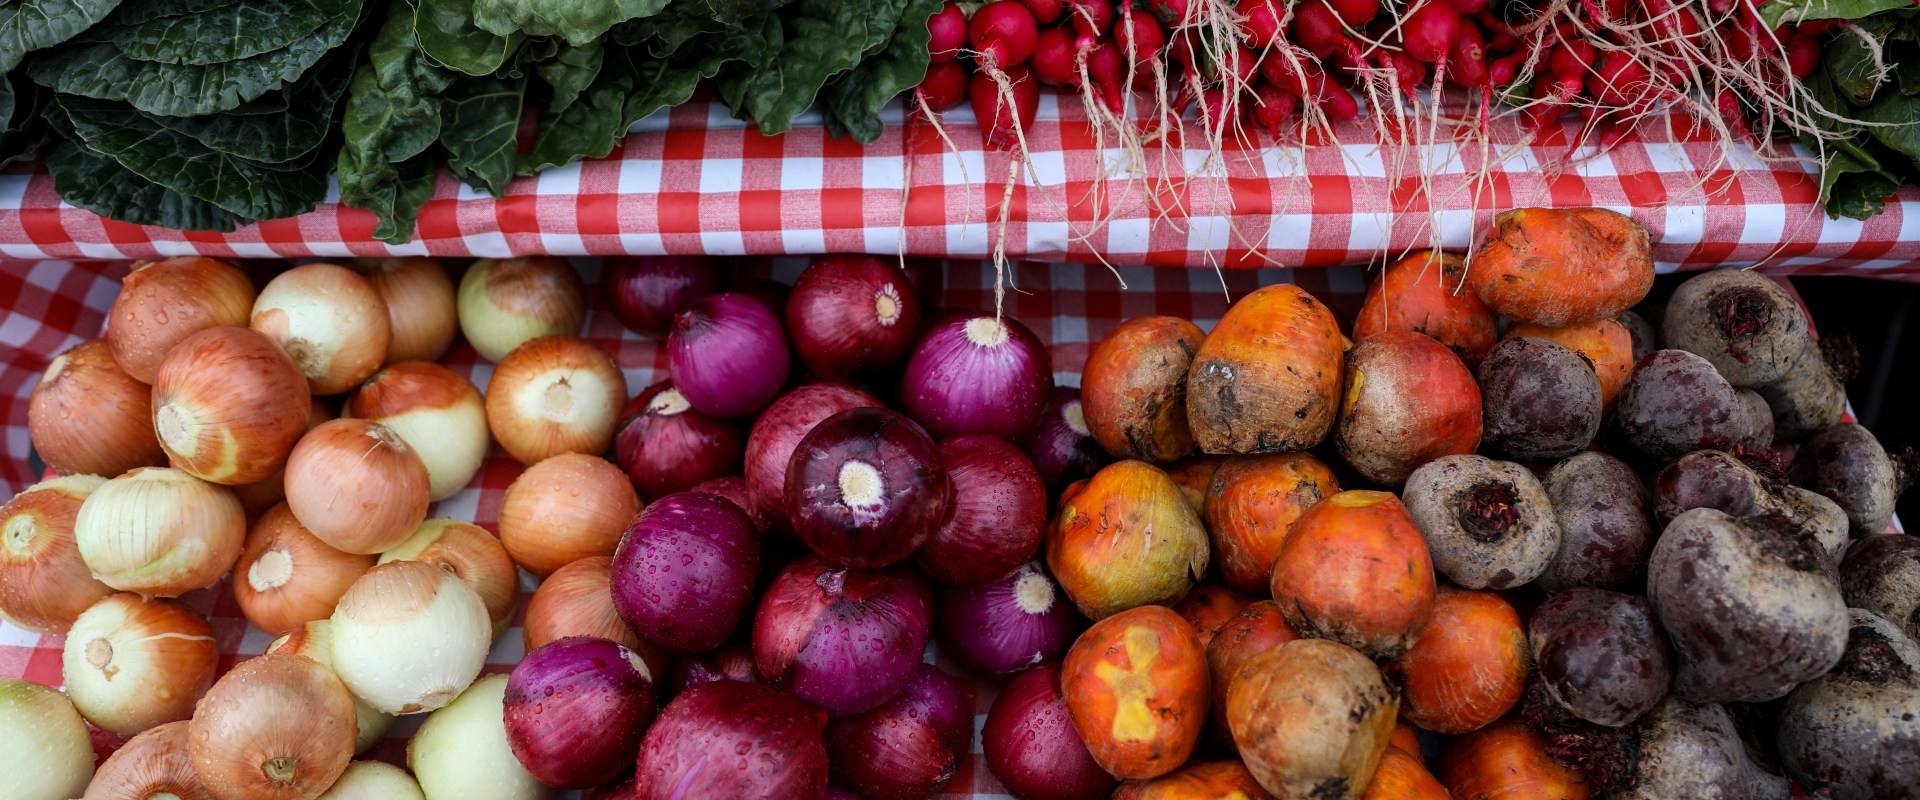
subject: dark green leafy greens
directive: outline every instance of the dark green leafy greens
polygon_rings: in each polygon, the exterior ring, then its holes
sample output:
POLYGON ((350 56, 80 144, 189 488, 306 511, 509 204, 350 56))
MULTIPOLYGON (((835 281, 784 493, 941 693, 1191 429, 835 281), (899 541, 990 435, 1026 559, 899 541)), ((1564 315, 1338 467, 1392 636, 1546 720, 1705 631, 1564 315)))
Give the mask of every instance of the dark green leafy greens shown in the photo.
POLYGON ((13 0, 0 5, 0 73, 11 72, 29 53, 63 43, 94 26, 114 10, 120 0, 13 0))

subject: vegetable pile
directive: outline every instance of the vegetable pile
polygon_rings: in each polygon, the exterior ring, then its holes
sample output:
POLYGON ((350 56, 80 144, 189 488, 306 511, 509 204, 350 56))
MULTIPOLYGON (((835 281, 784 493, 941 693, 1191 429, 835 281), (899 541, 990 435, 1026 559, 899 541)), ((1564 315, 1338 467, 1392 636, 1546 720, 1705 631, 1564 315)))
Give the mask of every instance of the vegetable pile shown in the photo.
POLYGON ((32 394, 29 433, 53 474, 0 506, 0 614, 35 631, 64 634, 63 691, 0 681, 0 743, 43 760, 10 797, 543 798, 562 788, 611 799, 926 798, 948 785, 975 749, 973 685, 1001 684, 978 735, 984 765, 1015 798, 1787 798, 1793 786, 1839 800, 1920 797, 1920 656, 1914 592, 1920 544, 1887 528, 1911 463, 1844 418, 1844 394, 1792 295, 1750 272, 1708 271, 1654 301, 1648 239, 1629 219, 1593 208, 1504 213, 1471 257, 1421 252, 1385 269, 1351 327, 1297 286, 1268 286, 1238 300, 1210 330, 1167 316, 1130 319, 1089 349, 1079 389, 1057 386, 1048 349, 1021 321, 996 313, 930 307, 892 259, 821 256, 790 286, 724 282, 714 262, 637 258, 614 264, 603 286, 638 333, 666 339, 667 379, 631 388, 611 356, 580 336, 587 288, 562 259, 477 260, 457 277, 424 257, 297 265, 256 286, 233 264, 186 257, 137 265, 114 304, 107 334, 56 358, 32 394), (497 535, 462 519, 430 518, 432 501, 470 482, 493 443, 524 467, 501 500, 497 535), (272 646, 224 673, 209 621, 177 597, 223 584, 272 646), (523 570, 539 580, 522 621, 525 654, 510 672, 483 676, 490 649, 520 608, 523 570), (461 336, 494 362, 485 391, 434 362, 461 336), (423 715, 400 768, 363 758, 404 715, 423 715), (95 770, 87 727, 125 742, 95 770), (935 643, 967 676, 925 662, 935 643))

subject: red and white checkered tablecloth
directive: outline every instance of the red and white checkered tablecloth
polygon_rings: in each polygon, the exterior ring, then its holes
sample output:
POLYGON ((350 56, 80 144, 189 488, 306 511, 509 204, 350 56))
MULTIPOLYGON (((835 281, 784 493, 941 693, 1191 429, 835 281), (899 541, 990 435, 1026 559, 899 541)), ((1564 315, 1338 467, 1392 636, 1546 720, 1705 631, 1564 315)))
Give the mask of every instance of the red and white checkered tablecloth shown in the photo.
MULTIPOLYGON (((1230 144, 1210 171, 1205 150, 1147 150, 1146 179, 1109 181, 1104 199, 1089 196, 1103 163, 1119 165, 1123 151, 1099 148, 1077 98, 1045 93, 1029 139, 1034 172, 1013 189, 1003 238, 996 221, 1012 156, 983 147, 981 132, 964 106, 945 117, 952 149, 929 124, 906 125, 899 103, 886 110, 887 133, 872 145, 828 137, 817 114, 804 117, 784 136, 765 137, 706 99, 650 116, 609 158, 554 169, 513 183, 499 201, 442 176, 437 197, 422 213, 415 241, 397 247, 374 241, 372 215, 330 203, 297 218, 260 223, 229 234, 172 231, 111 222, 60 203, 48 175, 25 168, 0 176, 0 257, 117 259, 198 253, 231 258, 415 254, 494 256, 694 253, 764 255, 863 252, 934 257, 982 258, 1004 238, 1006 254, 1016 259, 1093 263, 1097 252, 1116 263, 1198 267, 1334 267, 1429 243, 1432 230, 1446 247, 1462 248, 1496 210, 1525 205, 1600 205, 1630 213, 1653 233, 1659 260, 1669 268, 1766 261, 1803 272, 1851 271, 1920 281, 1920 192, 1909 186, 1872 221, 1829 220, 1816 203, 1818 182, 1807 164, 1763 162, 1742 147, 1730 156, 1678 117, 1671 132, 1654 123, 1607 153, 1576 152, 1576 165, 1557 175, 1540 165, 1563 163, 1576 122, 1513 152, 1483 184, 1467 181, 1467 166, 1480 164, 1479 147, 1381 148, 1368 120, 1340 124, 1337 145, 1230 144), (1179 185, 1152 178, 1168 165, 1200 176, 1179 185), (911 161, 911 188, 902 226, 902 197, 911 161), (1435 173, 1428 191, 1415 176, 1435 173)), ((1505 119, 1489 129, 1496 153, 1524 140, 1516 122, 1505 119)))

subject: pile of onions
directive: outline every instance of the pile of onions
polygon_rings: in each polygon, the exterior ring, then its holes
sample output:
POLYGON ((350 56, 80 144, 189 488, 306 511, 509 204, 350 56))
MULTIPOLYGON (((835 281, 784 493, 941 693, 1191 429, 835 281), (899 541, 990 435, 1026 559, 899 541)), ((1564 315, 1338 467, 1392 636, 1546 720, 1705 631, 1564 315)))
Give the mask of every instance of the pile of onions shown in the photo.
MULTIPOLYGON (((297 655, 310 658, 333 671, 332 651, 333 643, 332 624, 327 618, 310 622, 276 639, 264 651, 269 654, 297 655)), ((353 700, 357 730, 355 753, 363 753, 379 742, 394 723, 396 718, 373 708, 356 696, 353 700)))
POLYGON ((940 457, 940 450, 920 427, 901 415, 881 408, 858 408, 838 413, 818 424, 795 446, 785 479, 786 516, 794 531, 814 552, 827 559, 847 566, 880 567, 909 558, 940 526, 947 513, 951 486, 940 457))
POLYGON ((70 698, 84 717, 102 730, 130 736, 165 722, 187 719, 194 713, 194 704, 213 683, 219 657, 212 631, 204 616, 175 600, 146 600, 123 592, 101 600, 76 620, 64 644, 61 675, 70 698))
POLYGON ((109 310, 105 336, 115 360, 128 375, 143 383, 152 383, 167 352, 176 344, 201 330, 223 326, 247 326, 256 297, 254 285, 240 269, 225 261, 199 257, 175 257, 156 262, 136 262, 109 310))
POLYGON ((861 797, 876 800, 926 798, 947 784, 971 749, 973 718, 971 702, 952 679, 933 665, 921 663, 901 692, 870 712, 833 720, 823 732, 835 781, 851 788, 861 797))
POLYGON ((216 796, 260 800, 308 800, 335 784, 352 758, 356 732, 353 700, 347 689, 329 669, 314 660, 298 656, 274 654, 246 660, 222 677, 199 704, 187 729, 187 749, 195 774, 216 796))
POLYGON ((548 336, 525 343, 500 360, 490 379, 485 402, 488 427, 503 449, 523 464, 532 464, 562 453, 600 454, 609 448, 627 392, 625 376, 606 353, 586 341, 569 336, 548 336))
POLYGON ((201 479, 224 484, 245 484, 267 478, 284 466, 288 452, 306 431, 312 407, 306 381, 293 361, 263 335, 244 328, 220 327, 198 333, 177 345, 162 363, 152 391, 152 422, 159 441, 174 464, 201 479))
POLYGON ((286 466, 286 503, 297 520, 323 542, 347 553, 369 554, 383 552, 408 538, 425 517, 429 499, 429 478, 421 459, 394 431, 377 423, 351 418, 326 421, 306 434, 295 446, 286 466))
POLYGON ((1104 461, 1106 454, 1092 434, 1085 420, 1078 388, 1056 387, 1033 433, 1024 443, 1023 450, 1040 476, 1050 495, 1057 495, 1068 485, 1077 480, 1091 476, 1104 461))
POLYGON ((630 522, 641 509, 641 503, 626 475, 613 464, 595 456, 567 453, 543 460, 526 469, 508 488, 499 511, 499 539, 515 563, 542 577, 582 557, 613 554, 630 522))
POLYGON ((565 259, 545 256, 507 259, 478 259, 470 265, 459 284, 456 303, 460 329, 481 357, 497 362, 526 342, 546 335, 577 333, 585 319, 586 307, 584 289, 579 277, 565 259))
POLYGON ((817 256, 796 281, 787 302, 785 318, 797 354, 806 368, 824 380, 853 384, 891 371, 903 361, 914 345, 921 325, 919 301, 911 280, 894 261, 867 255, 817 256))
POLYGON ((639 800, 738 800, 742 798, 820 798, 826 790, 828 761, 821 735, 821 721, 815 711, 788 694, 764 685, 724 681, 692 687, 668 704, 643 739, 636 767, 634 799, 639 800), (730 757, 746 767, 728 770, 730 757), (709 765, 718 756, 722 761, 709 765))
POLYGON ((1117 781, 1096 763, 1073 724, 1060 687, 1060 667, 1053 663, 1026 671, 1002 688, 992 706, 981 732, 983 752, 989 770, 1013 794, 1020 797, 1097 800, 1107 797, 1117 781))
POLYGON ((497 673, 476 681, 452 703, 428 716, 407 746, 408 765, 428 798, 487 798, 491 800, 544 800, 551 791, 526 771, 515 756, 508 741, 504 721, 504 698, 509 676, 497 673))
POLYGON ((693 407, 709 415, 722 418, 742 416, 761 410, 777 397, 789 374, 790 356, 786 335, 779 318, 762 302, 738 293, 723 293, 704 297, 676 316, 667 342, 669 370, 674 383, 693 407))
POLYGON ((631 256, 606 259, 603 288, 611 296, 615 315, 628 329, 659 338, 666 338, 674 316, 685 310, 696 300, 719 291, 722 282, 721 265, 715 260, 699 256, 631 256))
POLYGON ((740 420, 715 418, 694 409, 670 381, 662 381, 647 388, 626 406, 615 440, 616 460, 643 494, 655 498, 689 489, 708 480, 739 473, 745 444, 744 426, 740 420))
POLYGON ((75 520, 74 532, 79 554, 96 579, 116 589, 135 592, 148 597, 176 597, 187 592, 214 586, 237 559, 245 541, 246 523, 242 507, 229 488, 201 481, 179 469, 141 468, 106 482, 85 499, 75 520))
POLYGON ((763 558, 758 534, 746 514, 731 502, 712 495, 686 491, 659 499, 633 520, 619 544, 612 563, 611 590, 615 608, 631 628, 664 649, 681 655, 710 651, 728 640, 752 604, 763 558))
POLYGON ((1053 385, 1051 359, 1043 343, 1023 324, 1009 317, 975 314, 949 319, 931 328, 916 348, 907 365, 901 386, 901 407, 938 439, 969 433, 991 434, 1010 441, 1023 441, 1033 431, 1047 405, 1053 385))
POLYGON ((158 726, 135 736, 111 755, 99 768, 86 788, 86 797, 99 800, 147 800, 151 798, 178 798, 182 800, 217 800, 194 773, 187 751, 189 722, 183 720, 158 726))
POLYGON ((252 527, 238 561, 234 564, 233 588, 235 600, 249 623, 270 635, 279 635, 311 621, 329 617, 342 594, 377 560, 371 555, 345 553, 326 544, 301 525, 283 502, 266 512, 252 527))
POLYGON ((94 754, 86 724, 65 697, 54 689, 24 680, 0 679, 0 747, 9 754, 8 789, 17 796, 28 798, 79 798, 94 773, 94 754))
POLYGON ((315 800, 426 800, 422 790, 412 776, 400 768, 378 761, 353 761, 334 786, 315 800))
POLYGON ((372 568, 342 597, 331 618, 333 667, 353 694, 377 710, 391 714, 408 714, 432 710, 448 704, 472 683, 483 667, 491 640, 491 622, 480 596, 460 578, 442 569, 417 561, 395 561, 372 568))
POLYGON ((641 649, 641 641, 615 610, 610 588, 612 558, 608 556, 592 556, 569 563, 542 580, 529 602, 522 627, 524 648, 530 651, 562 638, 573 636, 590 636, 609 640, 631 649, 641 649))
POLYGON ((964 586, 980 585, 1003 577, 1034 556, 1042 540, 1048 516, 1047 493, 1037 472, 1018 448, 996 437, 971 433, 945 440, 939 444, 940 459, 949 477, 952 492, 945 520, 916 553, 916 561, 935 581, 964 586))
POLYGON ((885 570, 846 569, 809 554, 785 568, 768 587, 755 618, 752 639, 757 669, 771 684, 790 691, 808 703, 836 716, 869 711, 900 691, 912 677, 929 638, 932 609, 931 589, 911 568, 898 567, 885 570))
POLYGON ((718 681, 734 681, 750 683, 764 683, 755 666, 752 648, 744 643, 727 644, 705 654, 681 657, 674 660, 668 689, 673 696, 693 687, 718 681))
POLYGON ((114 360, 109 347, 103 340, 87 340, 53 359, 31 392, 28 408, 28 431, 34 448, 49 467, 64 474, 83 474, 111 477, 141 466, 159 466, 167 463, 152 424, 150 387, 127 374, 114 360))
POLYGON ((312 262, 289 270, 269 281, 255 301, 249 325, 287 353, 306 376, 313 394, 336 395, 356 387, 384 363, 392 336, 386 303, 372 285, 358 274, 338 265, 312 262))
POLYGON ((999 579, 977 587, 951 587, 942 594, 938 618, 940 639, 961 667, 972 673, 1001 683, 1034 666, 1062 659, 1084 625, 1083 619, 1036 560, 999 579))
POLYGON ((391 337, 383 362, 388 363, 416 360, 433 361, 441 357, 450 347, 458 330, 454 288, 445 268, 437 259, 421 256, 356 258, 346 265, 362 276, 381 297, 387 309, 391 337))
POLYGON ((504 696, 504 721, 509 744, 518 761, 541 782, 563 789, 584 789, 618 777, 634 764, 642 736, 658 710, 657 689, 652 671, 639 654, 604 639, 577 637, 563 639, 528 653, 512 670, 504 696))
POLYGON ((440 365, 421 360, 392 364, 371 376, 346 404, 347 415, 383 424, 402 438, 420 458, 429 476, 429 497, 436 501, 452 496, 467 485, 483 464, 491 439, 482 395, 466 377, 440 365))
POLYGON ((784 527, 786 518, 785 485, 787 472, 794 448, 818 423, 840 412, 861 407, 883 408, 882 402, 866 392, 839 384, 820 383, 801 386, 778 399, 755 420, 747 439, 744 466, 744 475, 754 511, 777 521, 784 527))
POLYGON ((498 637, 508 626, 519 599, 519 577, 514 563, 504 546, 491 534, 474 524, 454 519, 431 519, 423 522, 408 539, 382 553, 377 562, 383 564, 401 560, 422 562, 450 572, 473 588, 485 605, 492 624, 492 636, 498 637))
POLYGON ((84 501, 107 481, 92 475, 68 475, 35 484, 0 506, 0 614, 16 624, 39 633, 64 633, 84 610, 116 590, 96 580, 80 556, 74 534, 77 516, 84 501))

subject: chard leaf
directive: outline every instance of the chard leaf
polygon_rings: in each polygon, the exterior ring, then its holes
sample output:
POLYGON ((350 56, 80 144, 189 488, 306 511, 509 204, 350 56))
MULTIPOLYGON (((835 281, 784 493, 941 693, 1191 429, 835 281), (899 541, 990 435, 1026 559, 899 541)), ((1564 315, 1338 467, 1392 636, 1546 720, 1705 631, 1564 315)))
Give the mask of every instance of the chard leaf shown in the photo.
POLYGON ((166 17, 136 25, 118 27, 109 32, 114 44, 129 58, 168 64, 208 65, 248 58, 285 48, 313 34, 330 21, 358 17, 359 0, 249 0, 243 3, 198 13, 166 17))
POLYGON ((426 200, 417 196, 423 192, 430 198, 437 159, 429 150, 439 138, 441 126, 440 94, 453 82, 454 74, 432 65, 417 51, 413 28, 414 11, 406 2, 395 2, 354 74, 340 128, 344 144, 337 162, 341 201, 348 206, 370 210, 380 217, 383 241, 405 241, 412 236, 413 215, 426 200))
POLYGON ((925 76, 929 62, 930 33, 924 21, 942 8, 941 0, 908 0, 900 24, 883 50, 866 58, 855 68, 827 87, 824 100, 828 117, 861 143, 872 143, 880 137, 885 127, 878 112, 895 97, 919 84, 925 76))
POLYGON ((501 197, 514 174, 526 79, 522 78, 467 78, 451 87, 441 106, 442 124, 439 142, 448 152, 447 167, 456 177, 476 189, 501 197))
POLYGON ((1884 124, 1864 126, 1865 132, 1887 147, 1912 159, 1920 160, 1920 98, 1897 92, 1888 92, 1872 105, 1858 110, 1855 115, 1861 121, 1884 124))
POLYGON ((670 0, 473 0, 474 23, 481 29, 503 37, 518 33, 536 37, 557 36, 573 46, 583 46, 599 39, 617 24, 633 19, 651 16, 665 8, 670 0))
POLYGON ((201 13, 235 5, 242 0, 127 0, 118 6, 104 22, 116 26, 131 26, 167 17, 201 13))
POLYGON ((28 53, 65 42, 98 23, 114 9, 120 0, 14 0, 0 5, 0 73, 11 72, 28 53))
POLYGON ((1885 198, 1896 192, 1900 184, 1898 180, 1856 158, 1851 153, 1839 152, 1834 155, 1822 172, 1821 190, 1829 217, 1836 218, 1843 216, 1861 220, 1865 220, 1884 212, 1885 198))
POLYGON ((541 62, 535 68, 536 75, 551 89, 542 113, 549 115, 560 115, 593 83, 603 68, 606 56, 602 43, 596 42, 584 47, 564 46, 553 60, 541 62))
POLYGON ((798 0, 791 9, 779 54, 766 66, 739 65, 724 70, 718 81, 723 97, 727 98, 737 117, 754 119, 762 133, 770 135, 789 131, 797 115, 810 107, 828 80, 857 66, 867 52, 883 46, 896 28, 904 0, 880 0, 874 3, 852 3, 841 0, 798 0))
POLYGON ((508 36, 495 35, 476 27, 473 20, 473 0, 419 0, 414 20, 414 30, 419 48, 429 59, 442 66, 470 75, 489 75, 499 71, 525 38, 518 33, 508 36))
MULTIPOLYGON (((53 137, 46 165, 63 202, 107 218, 134 224, 151 225, 181 230, 233 231, 242 221, 218 206, 168 190, 127 170, 112 159, 93 152, 74 142, 69 128, 61 135, 53 137)), ((63 128, 64 118, 58 109, 50 108, 46 118, 55 129, 63 128)))
MULTIPOLYGON (((404 244, 412 239, 417 219, 422 208, 434 196, 437 173, 436 160, 432 155, 423 155, 401 163, 389 165, 395 176, 366 194, 354 206, 374 213, 378 221, 373 233, 374 238, 392 244, 404 244)), ((343 176, 347 170, 347 153, 342 151, 340 169, 343 176)))
POLYGON ((557 110, 551 107, 545 110, 531 150, 521 161, 519 174, 528 175, 549 167, 564 165, 580 158, 605 156, 622 139, 631 123, 625 116, 625 106, 639 80, 639 72, 628 49, 615 47, 604 52, 602 65, 591 84, 572 102, 557 110))
POLYGON ((1784 24, 1824 19, 1856 20, 1866 18, 1880 12, 1913 7, 1911 0, 1767 0, 1759 9, 1759 14, 1770 29, 1784 24))
POLYGON ((211 149, 261 163, 276 164, 291 161, 313 152, 320 146, 333 127, 336 112, 362 48, 350 44, 333 52, 292 87, 253 102, 279 98, 280 113, 230 113, 189 117, 148 116, 155 123, 199 141, 211 149))

